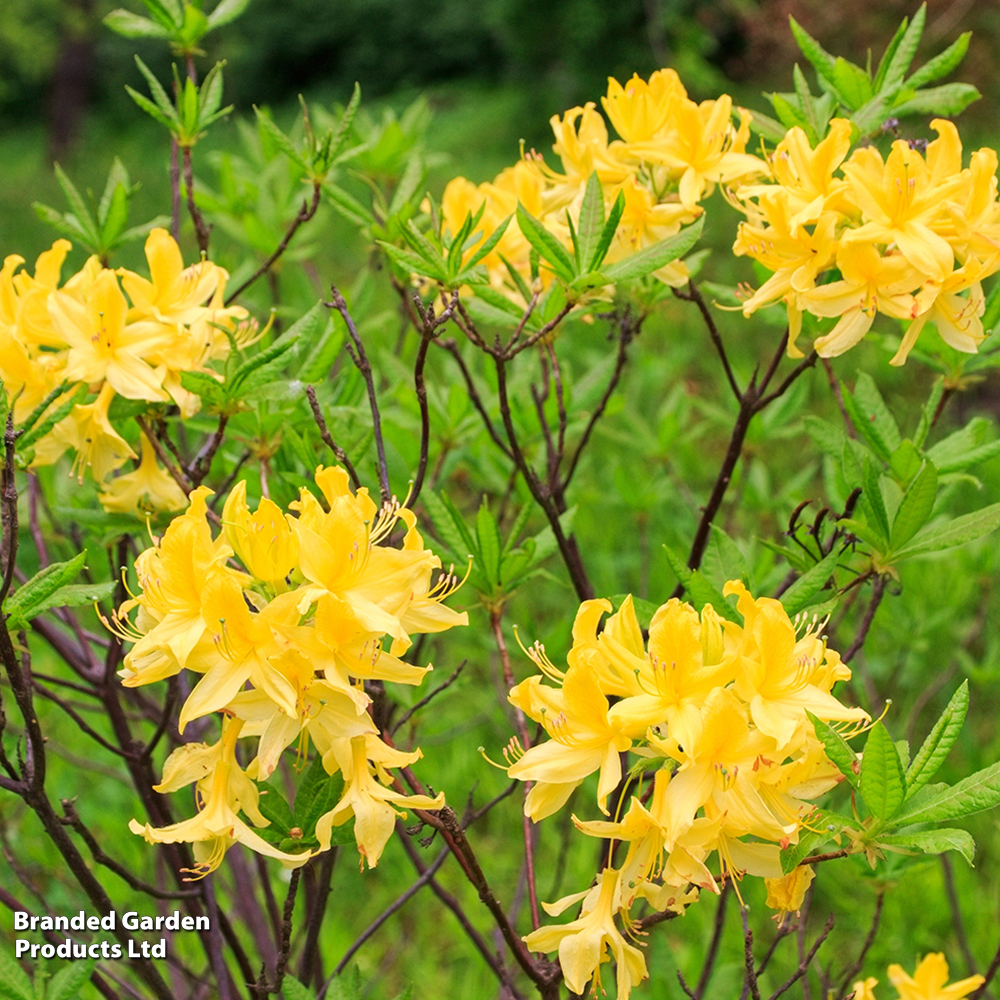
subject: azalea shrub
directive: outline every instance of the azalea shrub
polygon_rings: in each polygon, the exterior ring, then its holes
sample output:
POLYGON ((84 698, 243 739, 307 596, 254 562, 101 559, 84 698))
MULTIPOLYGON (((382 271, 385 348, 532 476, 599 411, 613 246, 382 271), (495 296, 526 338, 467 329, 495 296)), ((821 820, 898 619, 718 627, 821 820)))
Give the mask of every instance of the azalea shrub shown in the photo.
POLYGON ((0 958, 0 996, 307 997, 388 993, 386 966, 421 996, 419 962, 448 951, 469 964, 464 988, 437 969, 434 989, 543 997, 594 995, 888 997, 886 980, 906 1000, 983 996, 1000 964, 995 922, 978 920, 998 871, 995 820, 974 816, 1000 805, 1000 747, 993 732, 1000 437, 986 392, 1000 358, 990 335, 1000 316, 1000 207, 995 149, 966 150, 955 118, 978 94, 966 83, 933 84, 960 66, 968 35, 914 69, 927 11, 904 21, 873 69, 830 54, 793 19, 789 25, 810 68, 763 110, 737 108, 728 94, 696 102, 672 67, 609 85, 601 100, 552 115, 553 156, 528 148, 492 181, 434 180, 425 102, 375 118, 355 92, 334 110, 307 104, 289 132, 264 109, 239 124, 240 150, 201 152, 227 115, 221 62, 202 75, 203 44, 247 5, 143 0, 147 12, 113 11, 110 30, 168 42, 180 68, 163 81, 137 57, 136 106, 157 123, 170 179, 162 217, 129 225, 134 184, 117 158, 99 201, 55 168, 69 210, 34 206, 61 236, 30 265, 10 247, 0 274, 0 374, 3 384, 0 784, 5 906, 32 914, 182 911, 205 924, 166 954, 146 954, 124 922, 113 928, 120 953, 68 964, 0 958), (316 245, 335 216, 364 249, 351 274, 319 274, 316 245), (146 263, 138 272, 112 261, 140 240, 146 263), (416 909, 453 915, 448 931, 408 916, 416 909), (912 904, 939 875, 936 903, 912 904), (90 255, 69 275, 74 246, 90 255))

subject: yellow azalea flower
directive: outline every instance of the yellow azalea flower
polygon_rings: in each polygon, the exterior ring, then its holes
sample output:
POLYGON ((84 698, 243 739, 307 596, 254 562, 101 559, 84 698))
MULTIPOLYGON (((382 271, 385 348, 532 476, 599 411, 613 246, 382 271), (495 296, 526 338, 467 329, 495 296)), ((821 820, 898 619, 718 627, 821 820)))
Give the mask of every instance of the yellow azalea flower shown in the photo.
POLYGON ((397 815, 406 818, 406 813, 399 808, 442 809, 445 803, 444 792, 432 797, 421 795, 407 796, 384 786, 373 775, 368 763, 370 756, 378 764, 394 767, 409 765, 421 757, 420 752, 404 753, 392 750, 377 740, 377 747, 363 736, 357 736, 339 742, 347 746, 335 745, 324 759, 324 767, 332 757, 343 774, 345 782, 344 792, 336 807, 317 821, 316 834, 323 850, 329 849, 332 827, 341 825, 354 816, 354 834, 363 866, 366 859, 370 869, 375 867, 392 832, 397 815))
POLYGON ((873 977, 869 977, 864 980, 855 982, 853 986, 853 991, 852 1000, 877 1000, 874 993, 874 987, 878 984, 878 980, 873 977))
POLYGON ((66 343, 61 333, 54 325, 48 307, 49 296, 58 288, 62 266, 72 245, 65 238, 55 241, 51 249, 40 254, 36 261, 34 277, 22 271, 13 276, 12 283, 18 298, 18 329, 20 340, 31 348, 44 346, 58 350, 65 347, 66 343))
POLYGON ((253 577, 264 582, 275 584, 284 580, 298 561, 299 553, 298 542, 280 508, 267 497, 261 499, 255 513, 251 514, 246 502, 246 480, 240 480, 231 491, 224 506, 222 515, 223 533, 237 556, 253 577))
MULTIPOLYGON (((597 986, 600 979, 600 965, 612 959, 617 963, 617 1000, 627 1000, 633 986, 647 978, 648 974, 643 954, 638 948, 628 944, 614 923, 614 914, 622 908, 620 871, 609 867, 600 874, 596 891, 588 892, 581 917, 567 924, 538 928, 523 939, 530 951, 544 953, 558 951, 560 964, 566 984, 572 993, 583 995, 591 981, 597 986)), ((559 904, 546 908, 550 912, 557 911, 559 904)))
POLYGON ((816 339, 813 345, 820 357, 834 357, 840 355, 860 341, 871 327, 877 311, 900 319, 915 319, 921 311, 920 302, 911 293, 925 280, 905 256, 897 253, 881 256, 874 244, 844 241, 837 253, 837 265, 843 276, 841 280, 818 286, 799 295, 799 306, 819 317, 840 317, 839 321, 829 333, 816 339))
POLYGON ((98 382, 106 379, 116 392, 130 399, 164 401, 169 398, 162 388, 162 380, 141 357, 170 335, 159 323, 126 323, 127 304, 113 271, 102 271, 83 304, 65 292, 53 292, 49 299, 49 309, 55 328, 70 348, 63 377, 70 381, 98 382))
POLYGON ((687 93, 675 71, 671 69, 662 69, 653 73, 647 83, 636 74, 623 86, 615 79, 609 77, 607 94, 602 100, 602 104, 614 128, 626 143, 641 142, 652 139, 661 133, 668 121, 675 100, 687 98, 687 93))
POLYGON ((780 911, 778 920, 780 925, 789 912, 798 913, 801 909, 805 895, 815 876, 814 869, 809 865, 800 865, 779 879, 764 879, 767 892, 766 906, 780 911))
POLYGON ((202 615, 214 645, 212 652, 192 650, 185 665, 204 674, 187 699, 180 712, 178 727, 182 733, 188 721, 224 708, 249 680, 254 688, 261 690, 289 717, 298 717, 296 690, 275 663, 287 650, 287 642, 279 640, 276 628, 296 624, 299 619, 296 594, 286 593, 251 613, 243 587, 233 573, 211 575, 201 593, 202 615))
POLYGON ((954 124, 938 119, 931 123, 940 137, 928 146, 926 160, 904 140, 895 141, 885 162, 875 146, 858 148, 842 168, 865 220, 860 228, 849 230, 842 236, 845 241, 873 242, 896 245, 903 256, 923 277, 941 282, 952 269, 954 257, 949 243, 931 228, 944 205, 968 184, 968 176, 956 170, 960 166, 961 146, 954 124))
POLYGON ((177 673, 186 666, 189 655, 201 642, 205 655, 215 647, 210 638, 203 643, 207 628, 202 612, 202 591, 216 575, 233 573, 225 565, 232 552, 228 545, 213 540, 207 521, 207 498, 213 492, 204 486, 191 492, 187 513, 173 519, 162 537, 137 557, 135 567, 141 592, 138 596, 124 603, 115 616, 116 631, 135 644, 125 657, 120 675, 124 686, 140 686, 177 673), (126 615, 137 606, 138 612, 134 629, 128 628, 126 615))
POLYGON ((613 156, 609 148, 608 135, 604 120, 591 101, 582 106, 571 108, 563 116, 555 115, 549 121, 556 140, 552 148, 561 161, 566 176, 545 171, 558 193, 555 198, 547 202, 550 208, 555 204, 561 205, 569 203, 577 193, 581 192, 590 175, 596 170, 602 185, 619 185, 630 176, 630 169, 613 156))
MULTIPOLYGON (((910 324, 896 354, 890 361, 890 365, 899 366, 905 363, 908 355, 927 322, 934 322, 943 340, 950 346, 965 353, 976 353, 979 345, 986 337, 982 321, 985 310, 985 298, 980 281, 988 269, 975 258, 970 258, 964 266, 951 272, 940 285, 931 305, 910 324)), ((1000 259, 1000 254, 995 254, 996 259, 1000 259)))
POLYGON ((251 829, 238 815, 242 810, 258 828, 270 823, 260 812, 258 806, 259 792, 254 784, 240 768, 235 758, 236 740, 243 725, 242 720, 232 719, 225 722, 222 740, 212 747, 201 744, 185 744, 178 748, 165 763, 163 782, 154 788, 162 792, 172 791, 196 781, 200 809, 195 817, 161 828, 156 828, 133 819, 129 825, 132 832, 141 835, 150 843, 193 843, 197 867, 190 872, 195 879, 202 878, 218 867, 229 847, 238 842, 260 854, 279 859, 288 867, 297 867, 307 862, 312 853, 289 854, 273 847, 251 829))
POLYGON ((739 594, 737 609, 744 618, 744 625, 739 634, 739 666, 736 673, 735 691, 747 705, 756 726, 763 733, 774 738, 778 747, 787 748, 799 735, 799 742, 810 727, 805 713, 809 711, 824 721, 866 722, 870 717, 862 709, 845 707, 830 694, 812 683, 814 673, 826 657, 826 647, 815 634, 807 632, 803 639, 797 640, 795 630, 780 602, 769 598, 754 599, 740 581, 730 581, 723 588, 724 595, 739 594))
MULTIPOLYGON (((540 719, 551 739, 532 747, 507 770, 510 777, 535 782, 525 801, 524 813, 537 822, 561 807, 572 790, 594 771, 600 771, 597 796, 600 809, 607 815, 606 800, 621 779, 621 753, 631 748, 632 741, 610 717, 608 700, 601 691, 596 671, 584 664, 577 664, 568 670, 562 683, 562 710, 557 713, 546 712, 540 719)), ((509 701, 518 706, 519 700, 517 687, 511 691, 509 701)))
POLYGON ((108 411, 116 393, 110 383, 105 383, 93 403, 76 405, 65 419, 57 424, 35 447, 34 465, 52 464, 69 448, 75 449, 76 453, 71 471, 82 482, 84 470, 89 467, 95 482, 102 483, 129 459, 137 457, 132 448, 118 433, 110 422, 108 411))
POLYGON ((946 986, 948 975, 948 965, 942 952, 925 955, 911 977, 899 964, 890 965, 888 971, 888 978, 899 994, 899 1000, 962 1000, 985 981, 983 975, 975 975, 946 986))
POLYGON ((132 472, 112 478, 98 498, 103 508, 108 512, 136 513, 142 516, 160 511, 175 511, 187 506, 187 497, 173 477, 158 465, 155 450, 144 433, 141 437, 141 458, 139 467, 132 472))
POLYGON ((165 324, 190 324, 200 316, 204 309, 204 305, 226 281, 228 273, 206 259, 185 269, 180 249, 171 235, 163 228, 153 228, 146 239, 145 249, 151 280, 147 280, 132 272, 120 268, 122 284, 132 303, 129 320, 153 319, 165 324))

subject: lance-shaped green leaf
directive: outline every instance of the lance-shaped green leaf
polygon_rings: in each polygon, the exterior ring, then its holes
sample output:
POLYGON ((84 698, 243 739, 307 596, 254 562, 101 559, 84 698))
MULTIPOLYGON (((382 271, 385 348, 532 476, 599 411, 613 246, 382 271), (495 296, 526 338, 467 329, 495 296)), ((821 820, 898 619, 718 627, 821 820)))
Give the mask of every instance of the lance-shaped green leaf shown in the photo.
POLYGON ((881 58, 873 82, 873 89, 877 94, 882 90, 889 68, 907 30, 909 23, 908 17, 904 17, 881 58))
POLYGON ((0 991, 0 996, 5 1000, 37 1000, 31 981, 15 959, 5 949, 0 951, 0 991))
POLYGON ((601 272, 608 281, 615 283, 620 281, 641 278, 682 257, 691 250, 701 236, 704 220, 703 215, 697 221, 683 229, 677 234, 643 249, 621 260, 601 268, 601 272))
POLYGON ((123 9, 117 9, 112 11, 104 17, 103 22, 109 29, 126 38, 146 38, 169 39, 173 32, 166 27, 150 19, 123 9))
POLYGON ((813 66, 820 77, 832 86, 835 86, 834 75, 835 58, 823 49, 821 45, 798 24, 791 16, 789 20, 791 30, 797 44, 803 54, 813 66))
POLYGON ((605 223, 603 189, 595 170, 588 179, 578 219, 577 230, 577 238, 575 242, 577 272, 582 273, 595 269, 594 259, 596 251, 601 239, 605 223))
POLYGON ((837 566, 838 552, 831 552, 794 582, 781 597, 781 602, 790 618, 814 602, 813 598, 822 592, 837 566))
POLYGON ((86 384, 79 384, 74 392, 70 395, 57 407, 36 423, 33 419, 28 425, 30 429, 20 436, 17 441, 17 450, 22 453, 51 431, 53 427, 67 417, 75 406, 87 396, 87 388, 86 384))
POLYGON ((926 3, 922 3, 915 15, 904 31, 894 52, 884 75, 884 84, 890 86, 902 82, 917 51, 923 31, 926 18, 926 3))
POLYGON ((251 0, 221 0, 207 17, 208 31, 232 22, 240 16, 246 9, 251 0))
POLYGON ((905 811, 895 818, 894 825, 898 826, 921 823, 935 823, 959 818, 1000 805, 1000 761, 964 779, 953 786, 948 787, 913 808, 905 811))
POLYGON ((130 87, 125 88, 140 107, 157 120, 171 128, 177 127, 180 123, 177 111, 173 103, 169 98, 165 90, 154 75, 137 54, 134 58, 138 68, 148 83, 155 105, 142 95, 138 93, 130 87))
POLYGON ((96 958, 91 958, 84 961, 76 961, 69 964, 54 974, 45 989, 45 1000, 78 1000, 80 988, 90 977, 97 963, 96 958))
POLYGON ((303 170, 307 169, 306 162, 292 141, 275 123, 268 112, 254 105, 253 109, 257 117, 258 125, 263 133, 265 133, 284 154, 303 170))
POLYGON ((425 491, 421 496, 421 502, 427 509, 436 534, 449 549, 458 562, 463 562, 471 555, 475 556, 477 547, 471 533, 467 527, 461 514, 445 494, 438 495, 432 491, 425 491))
POLYGON ((971 835, 965 830, 949 828, 878 836, 878 843, 885 846, 907 849, 926 854, 938 855, 950 850, 959 851, 970 866, 972 866, 975 852, 975 843, 971 835))
POLYGON ((818 810, 809 817, 809 829, 800 830, 798 842, 781 851, 780 856, 783 874, 788 874, 808 857, 814 854, 844 828, 853 825, 849 819, 832 812, 818 810))
POLYGON ((892 107, 893 113, 899 117, 914 114, 929 114, 952 117, 959 114, 972 103, 980 99, 982 95, 974 85, 963 83, 953 83, 922 90, 892 107))
POLYGON ((1000 502, 973 512, 921 530, 910 542, 895 553, 897 559, 907 558, 915 555, 945 550, 981 538, 995 530, 1000 524, 1000 502))
POLYGON ((890 736, 881 722, 875 722, 872 727, 862 755, 860 779, 860 790, 866 806, 875 817, 884 822, 891 820, 903 803, 906 785, 898 753, 890 736))
POLYGON ((487 256, 491 253, 505 233, 508 226, 513 216, 509 215, 498 225, 494 231, 477 249, 466 264, 462 273, 467 273, 487 256))
POLYGON ((586 271, 591 272, 596 271, 604 260, 609 250, 615 235, 624 210, 625 203, 623 191, 619 191, 608 217, 603 226, 600 236, 590 259, 586 264, 586 271))
POLYGON ((916 754, 906 773, 907 800, 934 777, 959 735, 967 712, 969 701, 968 681, 966 679, 955 693, 916 754))
POLYGON ((499 582, 499 577, 501 546, 501 540, 496 521, 489 509, 484 497, 478 512, 476 522, 476 535, 481 561, 480 569, 489 583, 494 585, 499 582))
POLYGON ((930 518, 937 495, 938 485, 938 475, 935 466, 928 460, 909 486, 896 514, 891 530, 890 545, 891 550, 898 550, 911 540, 930 518))
POLYGON ((817 738, 823 743, 827 757, 847 779, 850 784, 857 790, 860 786, 860 764, 859 757, 838 732, 833 729, 829 724, 807 711, 807 716, 812 724, 817 738))
POLYGON ((541 222, 532 215, 519 202, 517 210, 517 219, 520 230, 542 260, 546 262, 555 274, 567 283, 571 282, 575 276, 574 261, 556 237, 547 230, 541 222))
POLYGON ((961 34, 959 38, 940 54, 930 60, 912 74, 906 81, 905 85, 907 89, 917 90, 926 84, 949 74, 961 63, 967 53, 972 31, 961 34))
POLYGON ((70 583, 77 576, 84 566, 87 552, 83 551, 70 560, 51 564, 40 571, 22 585, 4 601, 3 613, 10 616, 10 623, 12 628, 25 628, 30 619, 52 605, 47 603, 60 588, 70 583))
POLYGON ((868 526, 881 538, 880 551, 886 552, 889 546, 890 528, 880 485, 880 476, 870 460, 866 458, 863 468, 861 507, 864 512, 868 526))
POLYGON ((669 564, 688 594, 695 607, 699 610, 707 604, 711 604, 713 608, 721 617, 730 621, 739 622, 739 616, 720 591, 715 588, 699 571, 690 569, 686 564, 682 556, 664 543, 663 549, 669 564))
POLYGON ((833 80, 836 91, 843 105, 852 111, 858 109, 872 98, 872 82, 865 71, 842 57, 838 57, 835 61, 833 69, 833 80))

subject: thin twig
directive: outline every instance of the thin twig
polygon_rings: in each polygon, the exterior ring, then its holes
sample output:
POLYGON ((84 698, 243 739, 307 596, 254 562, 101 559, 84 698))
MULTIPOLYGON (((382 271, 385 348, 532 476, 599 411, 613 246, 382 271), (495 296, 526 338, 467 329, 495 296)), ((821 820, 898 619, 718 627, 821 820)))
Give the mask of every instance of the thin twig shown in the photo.
POLYGON ((971 951, 966 933, 959 899, 955 884, 953 871, 950 859, 945 853, 939 856, 945 888, 951 910, 955 935, 966 966, 966 973, 970 976, 974 974, 976 967, 976 963, 971 951))
POLYGON ((799 979, 806 974, 814 957, 834 926, 835 919, 833 914, 830 914, 822 931, 809 951, 801 961, 798 967, 791 977, 777 990, 772 994, 769 1000, 775 1000, 790 989, 799 979))
POLYGON ((184 177, 188 209, 194 226, 199 249, 203 257, 207 256, 211 227, 207 225, 194 199, 194 185, 191 150, 191 146, 183 146, 182 150, 184 177))
POLYGON ((881 919, 884 901, 884 891, 877 891, 875 905, 872 919, 868 933, 856 960, 845 973, 841 980, 838 992, 838 996, 844 993, 851 984, 857 974, 861 971, 865 958, 875 939, 881 919))
POLYGON ((195 486, 200 485, 209 472, 215 455, 222 443, 229 416, 224 412, 219 414, 219 420, 215 431, 202 448, 187 469, 187 476, 195 486))
POLYGON ((881 576, 874 576, 872 583, 872 595, 857 634, 850 647, 841 659, 845 664, 849 663, 862 648, 884 594, 886 582, 885 578, 881 576))
POLYGON ((509 459, 513 457, 509 448, 494 426, 487 412, 455 339, 435 342, 441 347, 449 352, 454 358, 459 367, 465 382, 467 394, 474 407, 479 413, 487 432, 494 443, 509 459))
POLYGON ((732 369, 720 334, 714 319, 697 286, 693 281, 689 281, 686 293, 675 287, 672 292, 677 298, 695 303, 700 311, 712 341, 720 357, 730 387, 737 401, 742 403, 744 393, 739 387, 732 369))
POLYGON ((310 201, 303 200, 299 210, 290 225, 283 238, 274 251, 249 278, 234 291, 228 295, 225 301, 226 306, 230 305, 237 297, 269 270, 285 251, 298 228, 314 216, 319 206, 321 194, 321 183, 313 180, 313 193, 310 201))
POLYGON ((314 419, 320 431, 321 438, 334 454, 347 471, 356 490, 361 488, 361 481, 354 467, 343 449, 338 446, 333 439, 319 405, 314 386, 308 385, 305 390, 314 419))
POLYGON ((744 1000, 748 994, 752 996, 754 1000, 761 1000, 761 996, 758 983, 753 952, 753 933, 748 924, 748 912, 745 906, 740 908, 744 934, 744 958, 745 980, 743 992, 740 1000, 744 1000))
POLYGON ((467 660, 463 659, 459 665, 447 679, 431 691, 423 698, 410 708, 390 729, 391 737, 418 711, 429 703, 438 695, 455 683, 467 664, 467 660))
POLYGON ((335 286, 331 286, 331 302, 325 304, 330 308, 336 309, 343 318, 354 347, 347 345, 348 352, 353 362, 365 381, 372 417, 374 435, 378 459, 378 473, 382 504, 388 502, 391 496, 380 413, 370 364, 361 339, 343 296, 335 286))
POLYGON ((714 923, 713 933, 698 982, 693 995, 696 1000, 701 1000, 713 972, 715 963, 724 929, 726 905, 728 899, 731 882, 727 882, 719 895, 714 923))

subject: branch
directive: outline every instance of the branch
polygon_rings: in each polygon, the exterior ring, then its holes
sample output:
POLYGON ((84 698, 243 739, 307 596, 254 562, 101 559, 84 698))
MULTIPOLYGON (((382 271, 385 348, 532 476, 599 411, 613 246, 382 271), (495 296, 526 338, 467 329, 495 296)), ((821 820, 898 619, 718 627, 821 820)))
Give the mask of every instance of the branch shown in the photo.
POLYGON ((188 209, 194 226, 200 253, 203 257, 207 257, 211 227, 207 225, 201 212, 194 201, 194 183, 192 165, 191 146, 182 147, 184 177, 188 209))
POLYGON ((876 895, 875 907, 869 930, 858 956, 856 960, 845 973, 840 984, 838 995, 843 994, 850 985, 855 976, 861 971, 865 958, 875 939, 880 922, 884 901, 884 891, 879 891, 876 895))
POLYGON ((697 286, 693 281, 689 281, 686 293, 677 288, 672 289, 674 296, 682 300, 694 302, 700 311, 713 343, 720 357, 728 382, 737 401, 741 403, 744 395, 739 387, 729 361, 721 336, 709 309, 702 296, 697 286))
POLYGON ((423 698, 410 708, 391 728, 390 735, 392 736, 418 711, 429 703, 439 694, 455 683, 467 664, 467 660, 463 659, 459 665, 447 679, 431 691, 423 698))
POLYGON ((213 459, 223 441, 225 429, 230 415, 224 413, 220 413, 217 427, 211 438, 204 445, 187 469, 187 476, 195 486, 200 485, 210 470, 213 459))
POLYGON ((275 250, 254 273, 226 298, 225 305, 229 305, 244 291, 253 284, 263 275, 269 271, 272 266, 285 251, 298 228, 314 216, 319 206, 321 194, 321 184, 314 180, 312 200, 308 202, 304 200, 298 212, 292 221, 285 235, 275 250))
POLYGON ((0 586, 0 606, 5 601, 13 581, 18 547, 18 532, 19 528, 17 504, 18 497, 15 478, 16 440, 20 433, 14 430, 13 409, 8 411, 4 436, 5 461, 0 480, 0 518, 2 518, 2 552, 4 563, 2 582, 0 586))
POLYGON ((705 959, 700 977, 693 996, 698 1000, 702 997, 712 974, 719 947, 724 929, 726 905, 728 898, 731 883, 727 883, 723 888, 719 896, 715 917, 713 933, 705 959))
POLYGON ((749 993, 755 1000, 761 1000, 761 996, 758 983, 753 952, 753 933, 748 924, 747 908, 741 906, 741 916, 744 932, 744 954, 745 984, 741 1000, 749 993))
POLYGON ((343 449, 338 446, 333 439, 319 405, 314 387, 310 384, 305 390, 314 419, 320 431, 321 437, 347 471, 356 490, 361 488, 362 484, 356 471, 343 449))
POLYGON ((326 852, 319 872, 316 896, 314 902, 307 915, 307 934, 299 965, 299 980, 307 984, 312 978, 318 983, 322 978, 321 954, 318 950, 319 937, 330 895, 333 870, 340 851, 332 849, 326 852))
POLYGON ((361 374, 365 382, 372 416, 373 428, 378 459, 378 472, 382 504, 388 502, 391 496, 379 408, 372 375, 372 370, 362 342, 343 296, 335 286, 331 286, 331 302, 324 303, 327 307, 336 309, 343 318, 354 346, 354 350, 347 344, 348 352, 355 366, 361 374))
POLYGON ((872 596, 863 618, 857 635, 846 653, 842 656, 842 660, 845 664, 849 663, 862 648, 876 613, 883 597, 886 583, 885 578, 881 576, 875 576, 872 585, 872 596))
POLYGON ((800 978, 805 975, 814 957, 834 926, 835 919, 832 912, 827 920, 823 930, 817 938, 809 952, 804 956, 795 972, 781 987, 772 994, 769 1000, 775 1000, 790 989, 800 978))
POLYGON ((503 360, 510 360, 518 354, 531 347, 554 330, 572 309, 575 303, 568 302, 551 320, 525 340, 517 344, 513 344, 513 337, 511 343, 502 353, 503 360))
POLYGON ((500 450, 509 458, 513 458, 512 453, 506 443, 499 434, 492 423, 474 383, 470 372, 454 339, 450 339, 446 341, 438 341, 438 346, 448 351, 454 358, 459 367, 466 385, 466 390, 470 400, 480 415, 484 425, 490 437, 500 450))

